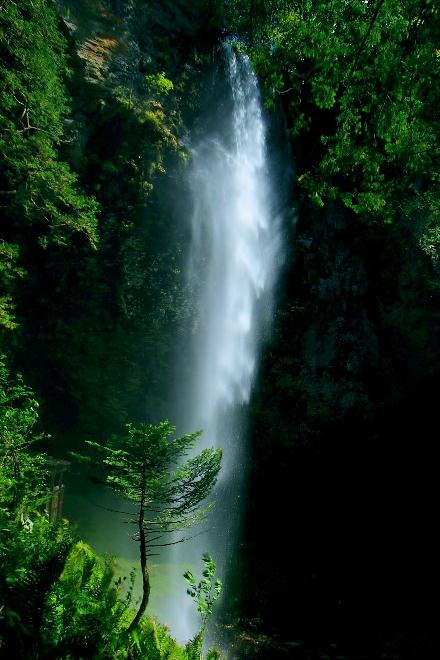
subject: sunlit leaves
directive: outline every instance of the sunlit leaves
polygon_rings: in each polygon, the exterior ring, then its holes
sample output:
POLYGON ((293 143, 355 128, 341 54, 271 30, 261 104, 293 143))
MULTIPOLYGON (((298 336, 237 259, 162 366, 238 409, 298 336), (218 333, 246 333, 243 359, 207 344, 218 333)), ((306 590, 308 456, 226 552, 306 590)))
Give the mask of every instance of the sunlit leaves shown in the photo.
POLYGON ((318 206, 325 205, 327 199, 338 199, 364 219, 389 223, 411 213, 414 183, 423 181, 418 197, 420 205, 435 181, 433 173, 438 166, 438 83, 439 74, 437 62, 439 12, 434 3, 416 0, 404 3, 394 0, 371 2, 336 0, 308 2, 272 0, 260 14, 250 54, 261 77, 267 105, 272 106, 278 94, 288 109, 292 137, 303 138, 311 131, 320 138, 323 149, 317 152, 313 170, 298 172, 298 182, 318 206), (332 128, 331 132, 319 124, 320 111, 327 111, 326 121, 332 128))
POLYGON ((2 9, 0 16, 0 39, 2 50, 0 65, 0 147, 3 165, 0 183, 5 218, 13 226, 21 226, 22 232, 34 225, 44 246, 51 243, 66 244, 74 233, 81 233, 95 246, 97 239, 97 204, 80 190, 76 177, 58 155, 60 144, 65 138, 65 119, 69 110, 64 77, 68 75, 65 42, 59 29, 56 11, 46 0, 25 0, 19 3, 7 3, 2 9))
POLYGON ((215 602, 219 599, 222 589, 222 584, 220 580, 215 578, 217 567, 211 556, 205 552, 202 557, 204 567, 201 578, 198 583, 192 571, 186 571, 183 576, 188 584, 187 593, 194 601, 201 616, 202 624, 200 636, 202 640, 209 617, 212 613, 215 602))
POLYGON ((161 73, 147 75, 145 79, 146 81, 148 91, 158 96, 163 95, 167 95, 174 89, 174 85, 172 81, 166 77, 164 72, 159 72, 161 73))
POLYGON ((4 360, 0 358, 0 463, 1 467, 0 480, 0 506, 5 507, 4 511, 10 510, 12 516, 17 519, 21 513, 27 514, 31 511, 35 511, 46 498, 44 485, 48 473, 45 456, 34 449, 43 436, 35 431, 38 418, 38 404, 29 388, 24 385, 19 376, 15 380, 10 379, 4 360))

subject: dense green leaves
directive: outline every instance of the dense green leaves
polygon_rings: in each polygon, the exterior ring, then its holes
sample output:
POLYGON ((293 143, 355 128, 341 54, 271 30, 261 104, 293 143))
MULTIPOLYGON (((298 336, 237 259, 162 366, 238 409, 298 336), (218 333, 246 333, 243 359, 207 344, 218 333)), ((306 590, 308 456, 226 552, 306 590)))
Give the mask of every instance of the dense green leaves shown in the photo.
MULTIPOLYGON (((201 618, 201 626, 200 630, 192 642, 194 652, 190 656, 190 660, 202 660, 203 656, 203 643, 208 621, 212 614, 214 605, 221 595, 222 585, 221 581, 215 577, 217 567, 211 556, 206 552, 202 557, 204 567, 201 578, 198 583, 192 571, 186 571, 183 576, 188 584, 187 593, 194 601, 201 618)), ((211 649, 207 655, 207 659, 212 658, 212 660, 219 657, 215 649, 211 649)))
POLYGON ((0 643, 11 656, 16 653, 21 657, 26 657, 24 649, 29 645, 29 658, 33 653, 32 648, 42 620, 46 593, 57 576, 71 543, 70 532, 64 523, 54 524, 49 522, 46 510, 49 469, 47 456, 36 450, 43 436, 35 431, 38 418, 38 405, 31 390, 25 386, 21 378, 11 378, 3 359, 0 364, 0 561, 2 568, 0 579, 0 597, 2 604, 0 615, 0 643))
MULTIPOLYGON (((36 494, 41 498, 48 472, 45 463, 44 455, 34 450, 34 445, 38 445, 42 438, 42 434, 36 434, 35 428, 38 418, 38 404, 29 388, 24 385, 22 380, 19 376, 15 382, 11 380, 3 358, 0 362, 0 463, 1 467, 0 484, 0 499, 3 513, 8 519, 12 514, 16 520, 22 514, 27 517, 30 513, 36 510, 41 503, 36 494)), ((7 523, 4 519, 3 525, 7 523)))
POLYGON ((121 598, 120 590, 121 580, 118 584, 114 578, 113 562, 111 560, 98 558, 84 542, 78 542, 71 550, 65 561, 61 575, 53 585, 48 597, 41 634, 47 648, 63 657, 71 657, 86 654, 90 657, 101 657, 105 653, 109 655, 119 647, 118 640, 121 633, 121 620, 126 612, 130 599, 121 598))
POLYGON ((96 229, 97 203, 80 192, 76 177, 67 164, 58 158, 59 145, 65 138, 64 124, 68 111, 64 77, 67 73, 64 41, 58 28, 58 20, 54 9, 44 0, 26 1, 19 3, 9 3, 2 8, 0 27, 1 54, 0 71, 1 88, 0 99, 0 151, 3 163, 0 185, 3 200, 7 200, 5 215, 9 221, 9 231, 22 231, 32 224, 43 246, 50 242, 65 243, 73 232, 81 232, 94 244, 97 238, 96 229))
POLYGON ((201 616, 202 620, 202 629, 204 632, 209 617, 212 613, 214 603, 217 601, 221 594, 222 584, 219 579, 215 579, 216 565, 211 556, 206 552, 202 557, 204 564, 204 568, 201 580, 197 583, 196 579, 191 571, 185 572, 184 577, 189 586, 187 592, 195 601, 197 605, 197 609, 201 616))
POLYGON ((24 254, 56 246, 67 246, 74 236, 82 236, 92 246, 96 246, 98 205, 94 199, 84 194, 73 171, 60 155, 61 145, 73 139, 66 130, 69 110, 65 79, 68 74, 66 56, 66 44, 60 32, 57 15, 53 6, 45 0, 25 1, 19 3, 7 2, 2 6, 0 17, 0 157, 2 165, 0 172, 0 209, 2 216, 0 243, 0 329, 13 330, 18 326, 15 313, 17 293, 29 273, 24 254))
POLYGON ((281 99, 288 112, 294 141, 310 139, 312 160, 303 163, 298 172, 298 182, 319 207, 331 200, 342 200, 343 204, 364 219, 389 222, 422 214, 428 228, 435 220, 439 210, 431 192, 438 189, 438 145, 436 139, 439 131, 438 100, 438 59, 439 13, 433 1, 417 0, 403 3, 397 0, 371 2, 332 0, 285 3, 281 0, 265 4, 265 10, 255 16, 252 57, 264 83, 267 103, 281 99))

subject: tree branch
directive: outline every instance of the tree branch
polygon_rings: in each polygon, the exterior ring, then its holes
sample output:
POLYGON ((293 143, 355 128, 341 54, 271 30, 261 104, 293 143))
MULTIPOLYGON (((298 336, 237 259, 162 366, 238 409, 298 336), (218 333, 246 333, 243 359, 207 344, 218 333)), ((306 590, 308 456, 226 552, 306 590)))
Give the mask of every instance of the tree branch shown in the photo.
POLYGON ((379 14, 381 8, 386 0, 378 0, 375 8, 369 25, 367 30, 354 58, 348 75, 351 76, 354 70, 358 60, 366 44, 375 23, 379 14))
POLYGON ((149 544, 149 547, 164 547, 178 544, 196 538, 201 535, 207 533, 208 530, 204 530, 200 532, 199 533, 189 537, 185 537, 177 541, 163 544, 149 544))
POLYGON ((106 507, 102 505, 96 503, 92 503, 93 505, 94 506, 107 511, 121 514, 126 515, 132 516, 136 515, 136 512, 128 512, 114 509, 106 507))

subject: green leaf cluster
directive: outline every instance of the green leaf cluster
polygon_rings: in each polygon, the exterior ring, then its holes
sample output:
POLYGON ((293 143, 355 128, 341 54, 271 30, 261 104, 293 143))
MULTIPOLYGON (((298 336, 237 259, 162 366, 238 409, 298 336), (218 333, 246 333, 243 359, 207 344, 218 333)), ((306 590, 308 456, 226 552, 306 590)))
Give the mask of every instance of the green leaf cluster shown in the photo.
POLYGON ((438 113, 439 99, 439 9, 433 1, 425 0, 363 2, 359 0, 309 0, 294 2, 272 0, 254 8, 253 39, 249 51, 262 80, 268 105, 281 101, 286 110, 298 161, 297 181, 312 201, 321 207, 337 199, 360 218, 371 222, 390 223, 405 218, 416 221, 423 216, 432 251, 434 235, 430 229, 438 223, 438 179, 439 153, 437 137, 440 129, 438 113))
MULTIPOLYGON (((191 571, 186 571, 183 576, 188 584, 187 593, 194 601, 201 618, 201 628, 187 648, 189 655, 189 660, 202 660, 203 656, 203 644, 207 626, 209 619, 212 614, 214 604, 220 597, 222 589, 222 584, 220 580, 215 578, 217 567, 209 553, 204 553, 202 556, 204 567, 201 578, 198 582, 191 571)), ((214 660, 220 657, 219 652, 214 648, 208 650, 206 658, 214 660)))
POLYGON ((24 383, 20 376, 11 378, 5 360, 1 358, 0 363, 0 561, 2 568, 0 579, 0 597, 2 604, 0 615, 0 640, 5 651, 15 649, 16 657, 26 657, 25 650, 28 646, 30 657, 40 629, 44 611, 46 594, 61 570, 66 555, 71 544, 71 535, 65 523, 51 523, 46 512, 46 503, 48 499, 49 467, 47 454, 38 451, 43 435, 37 432, 38 406, 33 393, 24 383))
POLYGON ((161 73, 147 75, 145 79, 146 81, 147 89, 155 95, 159 96, 164 95, 168 95, 174 88, 173 82, 165 76, 165 72, 159 72, 161 73))
POLYGON ((48 473, 45 456, 36 449, 44 436, 35 430, 38 418, 38 404, 32 392, 24 383, 20 375, 14 380, 10 378, 4 357, 0 357, 0 456, 1 472, 0 491, 1 511, 4 517, 2 525, 6 525, 8 520, 16 521, 22 514, 27 516, 29 512, 36 510, 44 497, 41 496, 48 473), (36 499, 36 493, 41 494, 36 499))
POLYGON ((206 552, 202 557, 204 564, 201 580, 197 582, 195 577, 191 571, 186 571, 183 575, 189 586, 187 592, 194 600, 197 606, 197 609, 201 616, 202 622, 202 631, 204 632, 209 618, 212 613, 215 602, 219 599, 222 589, 222 584, 220 580, 215 578, 216 571, 217 567, 211 556, 206 552))
POLYGON ((0 38, 1 50, 0 73, 0 151, 3 165, 0 177, 0 194, 6 221, 6 232, 33 232, 44 247, 51 243, 65 244, 73 234, 82 233, 93 246, 97 241, 97 204, 94 199, 85 195, 78 186, 77 177, 59 155, 60 144, 69 138, 65 129, 69 108, 64 79, 68 74, 64 40, 58 27, 58 18, 54 7, 45 0, 24 0, 20 3, 8 2, 2 9, 0 17, 0 38))

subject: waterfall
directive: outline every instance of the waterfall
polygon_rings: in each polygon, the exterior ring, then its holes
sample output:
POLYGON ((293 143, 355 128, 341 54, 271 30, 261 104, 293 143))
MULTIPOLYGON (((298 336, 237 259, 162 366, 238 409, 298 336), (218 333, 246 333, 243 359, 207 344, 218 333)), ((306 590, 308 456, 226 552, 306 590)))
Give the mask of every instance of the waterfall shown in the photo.
MULTIPOLYGON (((214 498, 216 502, 215 512, 208 523, 209 533, 176 547, 173 562, 180 566, 186 562, 198 569, 202 552, 211 552, 219 566, 220 578, 225 579, 239 531, 242 490, 246 468, 245 437, 245 414, 257 368, 259 352, 268 328, 271 315, 273 292, 281 261, 281 225, 275 206, 267 155, 266 130, 257 78, 247 57, 235 52, 231 45, 223 46, 222 78, 226 84, 213 90, 215 100, 209 121, 204 124, 190 144, 191 162, 188 181, 193 203, 191 230, 192 237, 187 271, 188 281, 195 299, 189 355, 189 377, 179 394, 183 410, 179 432, 203 429, 203 434, 198 449, 204 446, 220 446, 223 450, 223 465, 214 498)), ((190 638, 198 628, 197 615, 181 581, 167 615, 174 635, 181 640, 190 638)), ((224 585, 224 600, 228 599, 228 581, 224 585)))

